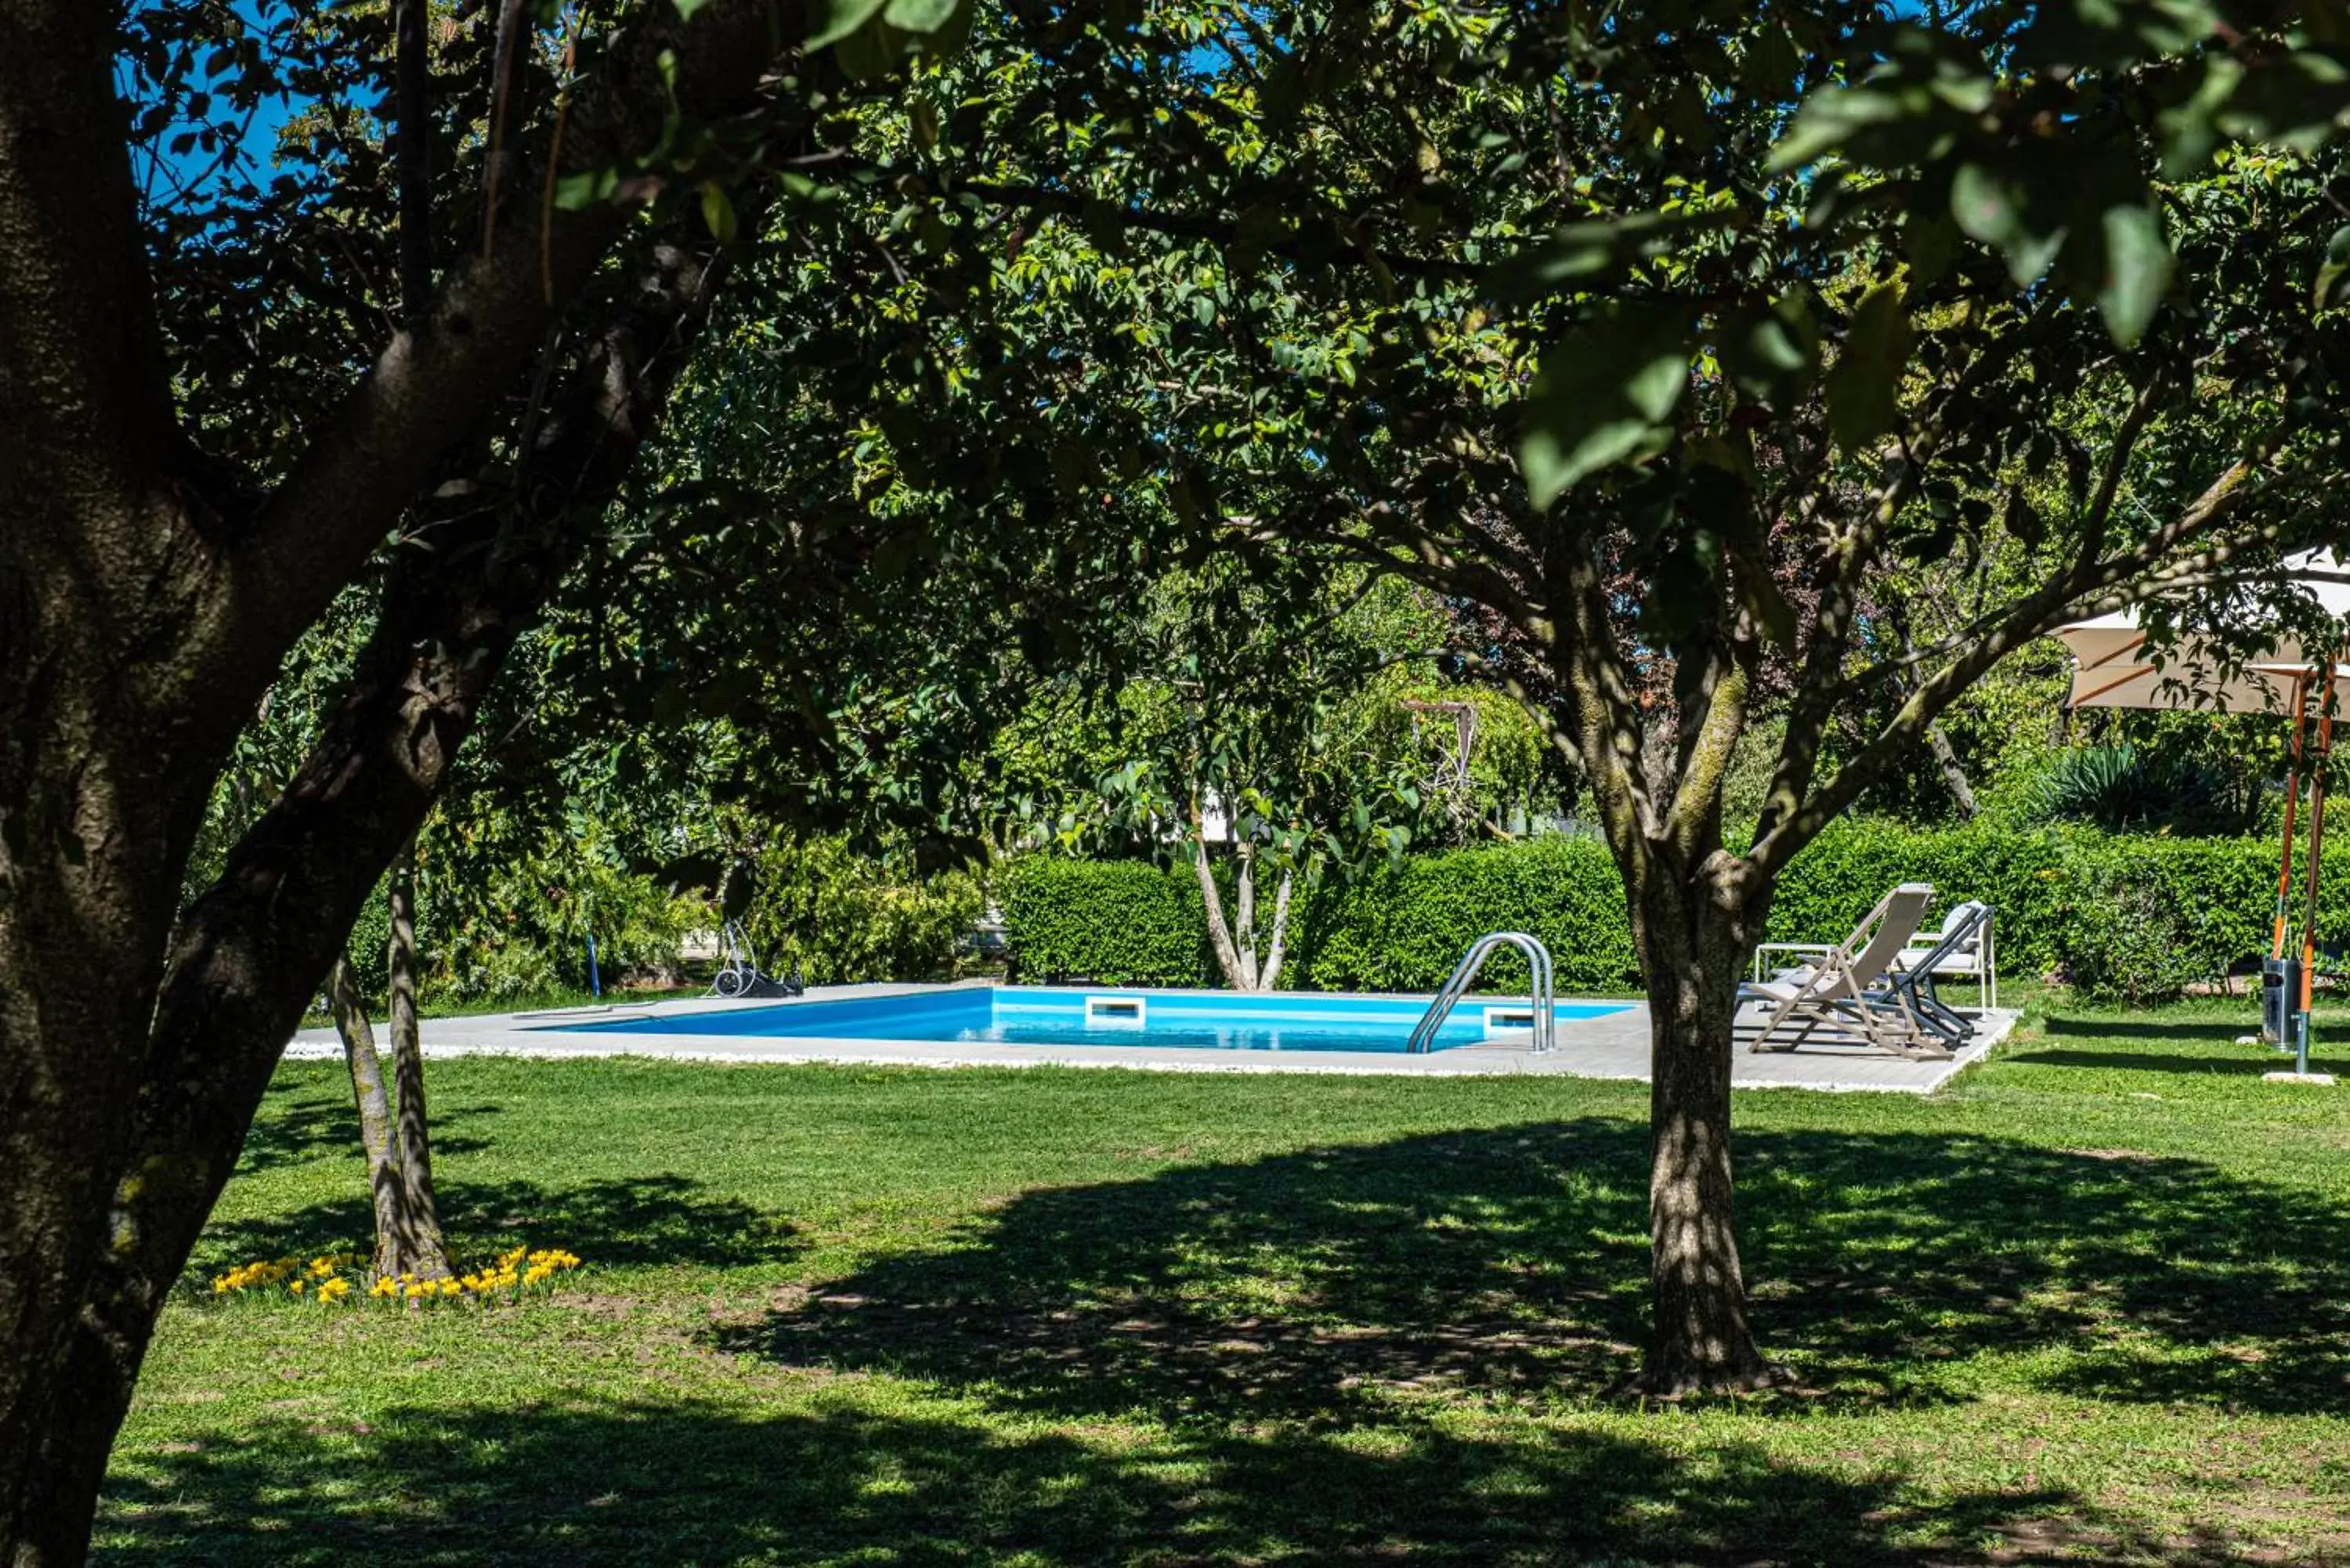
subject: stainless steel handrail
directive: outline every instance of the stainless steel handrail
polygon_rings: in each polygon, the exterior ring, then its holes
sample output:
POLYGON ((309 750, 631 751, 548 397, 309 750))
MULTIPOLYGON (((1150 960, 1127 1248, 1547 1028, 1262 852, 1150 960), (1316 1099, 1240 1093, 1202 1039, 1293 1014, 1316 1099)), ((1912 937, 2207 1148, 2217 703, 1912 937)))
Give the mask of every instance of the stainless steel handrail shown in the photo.
POLYGON ((1522 931, 1501 931, 1486 934, 1471 945, 1415 1027, 1406 1048, 1411 1054, 1430 1052, 1434 1037, 1492 951, 1503 944, 1515 947, 1528 957, 1533 991, 1534 1051, 1547 1054, 1555 1044, 1554 971, 1551 955, 1540 940, 1522 931))

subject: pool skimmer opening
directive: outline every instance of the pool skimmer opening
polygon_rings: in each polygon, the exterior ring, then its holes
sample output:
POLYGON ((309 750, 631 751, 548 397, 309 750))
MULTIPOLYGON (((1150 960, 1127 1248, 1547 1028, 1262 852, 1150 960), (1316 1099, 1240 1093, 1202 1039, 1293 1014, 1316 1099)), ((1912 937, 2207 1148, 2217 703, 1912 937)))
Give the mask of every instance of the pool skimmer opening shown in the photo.
POLYGON ((1141 1029, 1147 1026, 1147 1003, 1143 998, 1129 996, 1096 996, 1086 997, 1085 1016, 1087 1024, 1141 1029))

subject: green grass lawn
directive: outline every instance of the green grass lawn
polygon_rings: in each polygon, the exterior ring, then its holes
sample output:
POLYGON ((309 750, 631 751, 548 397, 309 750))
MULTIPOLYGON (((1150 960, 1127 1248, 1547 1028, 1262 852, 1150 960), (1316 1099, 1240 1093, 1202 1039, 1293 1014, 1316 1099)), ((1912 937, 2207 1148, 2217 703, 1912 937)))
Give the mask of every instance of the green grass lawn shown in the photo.
MULTIPOLYGON (((525 1239, 588 1259, 552 1298, 487 1310, 213 1298, 200 1277, 168 1312, 116 1460, 100 1526, 101 1560, 116 1563, 471 1563, 897 1564, 1513 1563, 2255 1563, 2350 1561, 2350 1092, 2264 1085, 2237 1004, 2126 1016, 2056 1008, 1939 1097, 1763 1092, 1741 1096, 1741 1225, 1760 1332, 1800 1382, 1793 1392, 1659 1409, 1622 1392, 1638 1357, 1645 1250, 1643 1088, 1585 1082, 455 1061, 432 1066, 442 1199, 454 1234, 478 1255, 525 1239)), ((197 1261, 203 1276, 242 1260, 363 1243, 367 1221, 346 1082, 337 1063, 285 1067, 197 1261)))

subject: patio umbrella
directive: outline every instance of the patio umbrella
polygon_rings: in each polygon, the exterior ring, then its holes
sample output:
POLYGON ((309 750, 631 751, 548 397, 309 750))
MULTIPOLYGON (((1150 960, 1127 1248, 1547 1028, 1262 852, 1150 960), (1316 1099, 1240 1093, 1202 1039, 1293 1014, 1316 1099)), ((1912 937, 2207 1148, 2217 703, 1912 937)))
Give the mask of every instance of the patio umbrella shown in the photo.
MULTIPOLYGON (((2284 957, 2292 888, 2293 853, 2305 731, 2314 708, 2317 721, 2316 753, 2311 772, 2311 821, 2295 1028, 2298 1072, 2306 1073, 2318 884, 2321 867, 2326 768, 2334 713, 2350 696, 2350 664, 2341 658, 2345 649, 2308 649, 2298 635, 2280 627, 2272 640, 2239 664, 2224 659, 2208 640, 2185 632, 2162 648, 2159 666, 2149 650, 2143 607, 2136 607, 2057 628, 2074 661, 2067 706, 2288 714, 2293 721, 2292 755, 2272 931, 2272 971, 2284 957)), ((2312 551, 2281 562, 2281 576, 2310 595, 2325 614, 2341 622, 2350 616, 2350 568, 2331 552, 2312 551)))

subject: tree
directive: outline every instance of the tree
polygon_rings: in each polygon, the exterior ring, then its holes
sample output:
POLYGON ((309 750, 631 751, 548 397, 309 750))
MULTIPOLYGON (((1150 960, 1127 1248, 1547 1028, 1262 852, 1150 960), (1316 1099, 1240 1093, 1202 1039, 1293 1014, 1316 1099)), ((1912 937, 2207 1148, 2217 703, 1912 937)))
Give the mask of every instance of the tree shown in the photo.
POLYGON ((1116 763, 1088 780, 1061 836, 1066 842, 1110 826, 1154 852, 1174 846, 1191 867, 1201 894, 1211 948, 1227 984, 1244 992, 1277 990, 1295 893, 1317 885, 1327 868, 1403 850, 1429 805, 1411 779, 1412 760, 1382 718, 1397 711, 1404 659, 1429 648, 1388 639, 1424 631, 1415 617, 1382 616, 1373 596, 1398 587, 1359 568, 1336 570, 1311 556, 1278 562, 1235 554, 1212 557, 1156 583, 1127 643, 1107 651, 1147 673, 1118 686, 1109 745, 1116 763), (1230 893, 1216 873, 1220 849, 1230 856, 1230 893), (1260 883, 1272 880, 1269 915, 1260 883))
POLYGON ((1748 1324, 1733 1221, 1729 1078, 1737 981, 1788 860, 1895 767, 1984 671, 2064 619, 2165 592, 2256 587, 2282 546, 2323 530, 2339 453, 2314 416, 2334 400, 2333 319, 2304 306, 2324 247, 2323 179, 2230 165, 2158 187, 2157 126, 2245 127, 2228 79, 2324 78, 2313 53, 2255 32, 2210 56, 2193 27, 2062 70, 2072 8, 1964 7, 1898 26, 1868 4, 1756 7, 1702 3, 1523 15, 1365 5, 1187 8, 1125 27, 1030 6, 972 63, 998 90, 942 79, 976 123, 874 169, 942 233, 1011 213, 1023 254, 1041 252, 1064 341, 1090 346, 1088 397, 1145 412, 1150 468, 1201 530, 1336 548, 1490 611, 1509 642, 1473 651, 1526 700, 1590 788, 1627 888, 1653 1021, 1650 1388, 1750 1387, 1771 1376, 1748 1324), (1876 589, 1928 561, 1967 577, 1970 613, 1941 637, 1904 645, 1876 589), (1759 816, 1733 837, 1723 816, 1724 781, 1777 686, 1767 784, 1759 816), (1846 736, 1837 721, 1881 692, 1878 722, 1846 736), (1883 86, 1825 95, 1789 123, 1807 91, 1868 78, 1883 86))
MULTIPOLYGON (((804 135, 824 64, 777 78, 809 31, 792 8, 739 0, 589 7, 566 36, 533 24, 537 8, 509 0, 444 36, 430 140, 451 153, 429 171, 430 217, 452 244, 428 306, 395 324, 391 213, 417 216, 364 99, 390 53, 384 13, 301 5, 265 12, 175 2, 134 9, 19 0, 0 65, 0 1553, 24 1566, 78 1561, 105 1461, 160 1307, 230 1168, 281 1045, 337 956, 359 906, 423 817, 517 633, 544 604, 663 408, 724 273, 723 236, 759 210, 727 189, 746 163, 804 135), (183 910, 182 887, 214 778, 288 649, 394 533, 380 609, 349 683, 297 773, 183 910), (234 154, 241 120, 261 101, 295 94, 311 108, 266 181, 234 154), (142 202, 136 164, 163 174, 217 150, 228 176, 142 202)), ((868 61, 904 41, 861 9, 868 61)))
MULTIPOLYGON (((2164 590, 2260 575, 2280 543, 2309 530, 2316 477, 2336 470, 2336 451, 2293 403, 2324 387, 2324 324, 2273 303, 2311 259, 2306 225, 2321 208, 2308 191, 2287 244, 2201 275, 2216 296, 2197 311, 2167 306, 2173 233, 2189 256, 2224 244, 2254 192, 2214 180, 2158 218, 2150 148, 2122 138, 2046 176, 2062 206, 2031 266, 1971 247, 1991 234, 1968 180, 1894 193, 1820 156, 1856 123, 1850 99, 1823 99, 1781 144, 1731 128, 1794 99, 1797 82, 1860 74, 1881 51, 1933 57, 1931 95, 1951 96, 1941 62, 2001 58, 2008 22, 1996 9, 1956 16, 1939 36, 1838 26, 1775 8, 1750 30, 1723 12, 1695 74, 1708 96, 1707 136, 1661 123, 1641 178, 1651 202, 1566 228, 1496 276, 1496 288, 1565 307, 1531 390, 1518 453, 1531 493, 1477 514, 1398 515, 1372 535, 1413 550, 1413 573, 1503 609, 1539 649, 1562 735, 1593 785, 1630 900, 1652 1013, 1652 1330, 1647 1380, 1657 1390, 1751 1386, 1769 1376, 1746 1322, 1732 1220, 1728 1080, 1737 981, 1787 861, 1899 761, 1955 700, 1999 659, 2069 618, 2164 590), (1863 607, 1872 573, 1957 556, 1986 587, 1967 622, 1924 649, 1863 607), (1773 647, 1795 663, 1764 806, 1742 844, 1724 835, 1722 787, 1773 647), (1789 604, 1768 570, 1769 529, 1791 521, 1811 563, 1809 603, 1789 604), (1881 724, 1836 757, 1828 748, 1838 701, 1889 685, 1898 691, 1881 724), (1642 561, 1648 592, 1626 639, 1606 586, 1610 560, 1642 561), (1634 666, 1659 654, 1671 662, 1670 701, 1643 703, 1634 666), (2064 462, 2070 480, 2046 515, 2023 493, 2028 475, 2064 462), (2193 385, 2222 421, 2177 416, 2169 402, 2193 385), (1791 71, 1757 70, 1773 46, 1791 71)), ((1610 116, 1626 62, 1587 56, 1593 87, 1579 110, 1610 116)), ((2083 73, 2061 88, 2069 113, 2101 111, 2110 88, 2083 73)))

